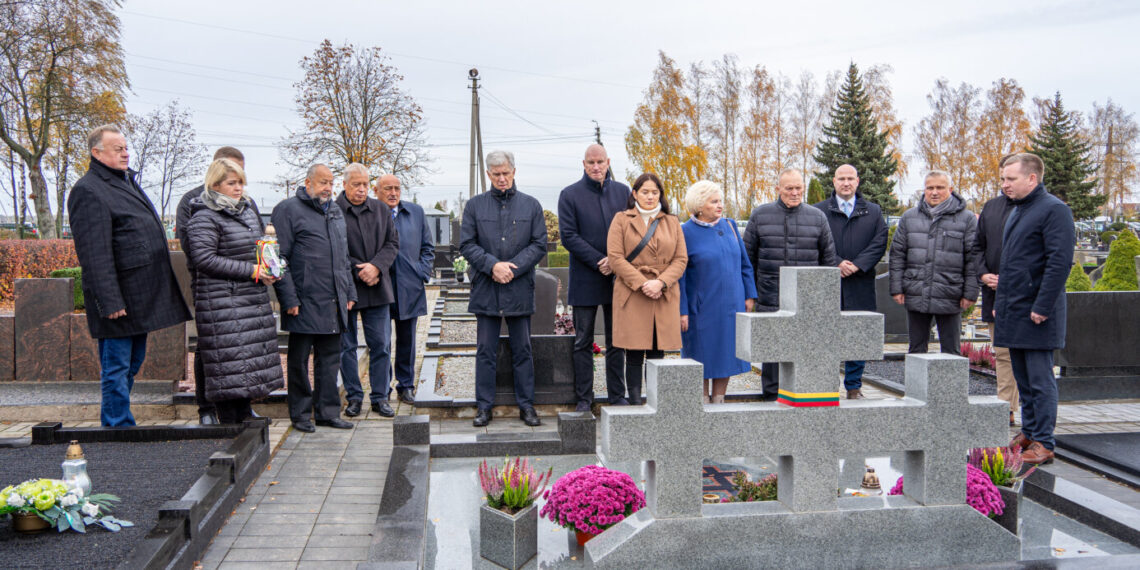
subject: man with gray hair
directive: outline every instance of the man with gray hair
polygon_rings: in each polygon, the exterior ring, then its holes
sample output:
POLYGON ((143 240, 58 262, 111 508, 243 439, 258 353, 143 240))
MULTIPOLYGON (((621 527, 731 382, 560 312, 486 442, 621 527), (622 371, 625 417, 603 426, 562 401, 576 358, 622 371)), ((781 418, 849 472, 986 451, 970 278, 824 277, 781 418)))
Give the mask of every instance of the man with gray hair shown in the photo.
POLYGON ((304 186, 300 187, 294 196, 278 204, 272 211, 272 221, 277 233, 280 254, 287 262, 287 271, 275 285, 281 308, 281 329, 290 332, 287 359, 287 383, 289 412, 293 427, 302 432, 315 432, 312 417, 316 416, 316 425, 350 430, 354 424, 340 419, 340 401, 336 381, 341 349, 341 334, 349 324, 349 314, 357 300, 357 292, 353 284, 353 271, 349 261, 344 211, 332 200, 333 172, 323 164, 316 164, 308 169, 304 186), (310 353, 315 354, 313 366, 315 378, 311 386, 308 373, 310 353))
POLYGON ((102 388, 101 424, 108 427, 134 426, 135 421, 130 409, 130 393, 135 377, 145 360, 147 333, 183 323, 191 318, 172 269, 164 227, 153 205, 136 181, 137 173, 129 169, 129 154, 126 139, 118 128, 106 124, 93 130, 87 140, 91 158, 88 171, 72 188, 67 204, 76 253, 83 272, 82 287, 87 306, 87 322, 91 336, 98 340, 102 388))
POLYGON ((537 264, 546 253, 546 228, 542 208, 538 200, 517 190, 514 183, 516 168, 513 154, 505 151, 493 151, 486 157, 487 173, 493 188, 467 201, 461 226, 460 251, 470 265, 472 282, 469 311, 477 317, 476 392, 478 409, 472 425, 485 427, 491 420, 495 394, 500 325, 505 319, 509 333, 515 394, 522 420, 529 426, 541 425, 533 406, 534 375, 530 338, 530 316, 534 311, 534 271, 537 264))
POLYGON ((949 173, 933 169, 925 177, 923 198, 917 206, 905 212, 900 219, 892 241, 889 259, 889 280, 890 292, 895 302, 906 307, 908 315, 909 353, 927 353, 932 319, 936 321, 942 353, 960 355, 960 328, 961 312, 976 303, 980 290, 976 277, 977 261, 976 239, 977 217, 966 208, 965 200, 953 191, 949 173))
POLYGON ((357 316, 361 320, 369 356, 370 399, 372 411, 384 417, 393 417, 395 413, 388 403, 391 385, 390 353, 391 349, 390 307, 394 300, 390 269, 399 251, 399 239, 389 206, 368 196, 370 176, 366 166, 353 162, 345 168, 343 175, 343 191, 334 202, 344 213, 349 259, 358 301, 348 313, 348 322, 341 335, 341 374, 348 402, 344 412, 347 417, 355 417, 361 413, 363 394, 358 368, 357 316))
MULTIPOLYGON (((784 266, 821 266, 832 267, 838 265, 831 232, 825 214, 818 209, 803 204, 805 187, 802 173, 796 169, 785 169, 779 176, 777 188, 778 196, 774 202, 761 205, 753 210, 743 236, 746 251, 754 270, 758 295, 757 310, 761 312, 773 312, 779 310, 780 268, 784 266)), ((773 401, 778 398, 779 378, 777 363, 763 363, 762 368, 762 400, 773 401)))

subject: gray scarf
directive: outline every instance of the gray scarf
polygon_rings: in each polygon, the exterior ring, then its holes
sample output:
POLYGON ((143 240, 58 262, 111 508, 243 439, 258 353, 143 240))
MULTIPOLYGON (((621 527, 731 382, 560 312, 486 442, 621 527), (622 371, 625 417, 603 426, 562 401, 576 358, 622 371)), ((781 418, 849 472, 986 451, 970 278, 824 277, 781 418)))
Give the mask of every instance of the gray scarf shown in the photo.
POLYGON ((953 209, 957 209, 960 203, 959 199, 955 195, 951 194, 947 199, 937 205, 932 207, 927 204, 930 211, 931 218, 935 218, 947 214, 953 209))
POLYGON ((208 208, 215 211, 224 211, 234 215, 239 215, 242 211, 249 200, 244 194, 239 200, 220 193, 211 189, 208 189, 201 194, 201 199, 204 205, 208 208))

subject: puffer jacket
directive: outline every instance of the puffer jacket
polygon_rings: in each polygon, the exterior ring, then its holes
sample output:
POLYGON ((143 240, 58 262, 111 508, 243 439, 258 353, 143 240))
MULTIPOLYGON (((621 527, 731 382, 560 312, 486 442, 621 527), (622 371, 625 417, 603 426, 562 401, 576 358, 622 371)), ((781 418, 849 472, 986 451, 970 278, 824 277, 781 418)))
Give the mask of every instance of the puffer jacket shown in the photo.
POLYGON ((830 229, 825 214, 820 210, 805 203, 789 209, 780 199, 770 203, 759 206, 753 210, 743 237, 747 255, 754 268, 758 298, 758 307, 762 310, 774 310, 779 308, 779 278, 780 266, 836 266, 838 262, 830 229))
POLYGON ((198 333, 198 358, 202 358, 207 399, 214 401, 247 398, 257 400, 284 386, 277 346, 276 326, 266 284, 251 279, 256 261, 256 243, 264 233, 257 211, 245 205, 239 215, 207 208, 199 198, 191 202, 192 215, 186 229, 188 251, 196 268, 194 274, 195 316, 198 333))
POLYGON ((889 260, 890 295, 905 294, 905 306, 908 311, 932 314, 949 314, 961 312, 960 299, 976 300, 980 292, 976 275, 977 261, 976 237, 977 219, 973 213, 965 208, 965 202, 955 192, 947 199, 954 201, 953 206, 940 216, 932 217, 931 208, 923 199, 920 205, 905 212, 899 221, 892 242, 889 260))

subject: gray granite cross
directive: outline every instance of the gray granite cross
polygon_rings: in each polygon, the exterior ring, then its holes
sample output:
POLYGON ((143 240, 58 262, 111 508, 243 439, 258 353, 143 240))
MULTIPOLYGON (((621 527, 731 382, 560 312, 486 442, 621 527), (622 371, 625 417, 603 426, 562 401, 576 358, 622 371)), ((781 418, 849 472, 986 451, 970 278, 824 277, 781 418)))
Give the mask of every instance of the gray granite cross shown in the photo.
MULTIPOLYGON (((839 407, 811 408, 768 403, 701 404, 703 365, 692 360, 655 360, 647 363, 647 405, 602 409, 599 455, 604 462, 648 461, 647 500, 650 513, 656 519, 701 517, 701 466, 704 459, 767 456, 777 459, 779 473, 778 496, 782 508, 795 512, 836 510, 840 457, 904 452, 905 494, 924 506, 965 503, 965 456, 971 447, 1003 445, 1008 439, 1005 403, 992 396, 968 397, 968 362, 964 358, 938 354, 908 355, 906 363, 907 396, 901 399, 845 400, 839 407)), ((791 290, 819 290, 815 282, 831 279, 830 273, 799 267, 781 276, 791 290)), ((864 319, 861 327, 845 330, 856 344, 863 337, 875 338, 882 347, 882 320, 864 319)), ((823 370, 833 387, 839 372, 835 359, 823 370)), ((767 331, 774 339, 787 338, 777 325, 767 331)), ((821 380, 809 379, 810 385, 821 385, 821 380)), ((786 318, 772 322, 793 322, 786 318)))

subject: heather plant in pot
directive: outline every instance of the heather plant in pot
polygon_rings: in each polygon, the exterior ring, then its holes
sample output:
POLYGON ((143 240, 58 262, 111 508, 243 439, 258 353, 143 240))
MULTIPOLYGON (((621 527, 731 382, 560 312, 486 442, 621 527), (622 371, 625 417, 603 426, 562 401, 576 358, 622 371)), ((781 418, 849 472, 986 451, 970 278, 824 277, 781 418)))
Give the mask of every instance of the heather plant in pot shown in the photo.
POLYGON ((544 491, 552 476, 552 468, 543 473, 536 471, 529 460, 516 457, 513 461, 508 457, 500 468, 490 466, 485 459, 477 469, 479 483, 486 500, 480 511, 480 555, 498 565, 513 569, 519 568, 537 554, 537 510, 534 503, 544 491))

